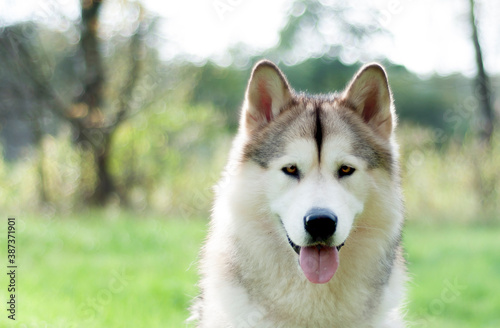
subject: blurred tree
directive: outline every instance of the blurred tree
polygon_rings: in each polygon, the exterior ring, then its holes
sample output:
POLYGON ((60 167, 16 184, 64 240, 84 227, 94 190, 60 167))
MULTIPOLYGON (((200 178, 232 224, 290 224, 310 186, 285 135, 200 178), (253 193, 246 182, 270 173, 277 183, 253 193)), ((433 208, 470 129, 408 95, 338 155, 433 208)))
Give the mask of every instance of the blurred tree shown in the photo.
POLYGON ((489 78, 485 70, 484 65, 482 51, 481 49, 479 33, 477 28, 478 22, 477 16, 475 12, 475 0, 469 0, 470 9, 469 14, 470 23, 472 31, 472 40, 474 45, 477 71, 476 80, 476 90, 475 95, 478 99, 482 117, 481 138, 483 142, 489 145, 491 142, 491 138, 493 133, 494 113, 492 104, 491 85, 489 78))
POLYGON ((277 46, 264 55, 277 61, 282 60, 290 66, 311 57, 336 58, 346 64, 353 64, 369 54, 370 50, 368 41, 376 34, 389 34, 379 18, 380 12, 368 2, 364 2, 362 6, 357 6, 352 3, 336 0, 294 0, 288 14, 288 21, 280 33, 280 40, 277 46))
MULTIPOLYGON (((165 87, 160 80, 157 67, 147 70, 144 66, 147 61, 158 63, 156 51, 146 46, 146 39, 155 27, 156 19, 145 14, 141 5, 136 2, 121 2, 124 11, 132 14, 128 15, 129 20, 117 28, 125 26, 128 30, 107 31, 103 33, 99 19, 104 2, 85 0, 81 3, 81 17, 74 25, 68 22, 71 27, 56 37, 57 33, 51 33, 49 41, 43 39, 48 36, 41 27, 31 24, 33 32, 28 36, 15 28, 7 28, 0 36, 0 41, 3 49, 0 54, 16 65, 5 68, 7 75, 11 80, 6 92, 26 93, 25 88, 30 91, 30 95, 20 95, 21 98, 33 99, 33 103, 20 107, 26 108, 35 144, 39 144, 42 135, 48 132, 45 121, 52 115, 70 124, 74 135, 74 139, 82 151, 82 172, 88 165, 88 160, 92 161, 94 183, 84 197, 88 202, 97 205, 104 205, 112 195, 116 194, 123 198, 114 181, 109 168, 110 154, 113 136, 119 126, 129 117, 157 100, 161 94, 159 90, 165 87), (62 51, 52 50, 61 44, 62 51)), ((40 170, 42 199, 48 199, 44 191, 43 166, 40 170)), ((40 162, 43 163, 43 149, 39 148, 40 162)))
MULTIPOLYGON (((97 180, 95 189, 92 195, 92 199, 93 203, 101 203, 106 201, 110 194, 116 191, 113 181, 108 169, 110 139, 112 134, 112 128, 103 126, 104 120, 102 116, 104 71, 101 55, 99 48, 99 42, 97 34, 98 30, 98 14, 101 3, 100 1, 83 1, 82 4, 80 31, 81 39, 79 43, 80 51, 83 56, 85 67, 83 78, 83 91, 72 106, 70 114, 74 123, 78 142, 83 143, 84 146, 90 149, 97 169, 97 180)), ((119 117, 115 117, 115 125, 119 124, 119 117)), ((131 47, 131 51, 136 51, 135 47, 131 47)), ((129 83, 134 83, 135 79, 129 83)))
POLYGON ((476 182, 476 190, 481 201, 483 215, 487 217, 493 213, 497 202, 497 190, 499 182, 499 176, 491 173, 488 169, 489 159, 494 157, 491 153, 492 147, 492 139, 494 127, 494 110, 492 104, 492 95, 490 79, 484 67, 483 56, 480 41, 476 11, 476 4, 475 0, 469 0, 469 17, 472 33, 472 40, 475 51, 476 67, 477 71, 475 81, 475 89, 473 94, 479 102, 480 114, 480 135, 481 147, 476 148, 476 154, 472 155, 472 160, 476 182))
POLYGON ((239 113, 239 109, 243 102, 244 94, 247 80, 250 73, 248 67, 244 69, 237 68, 233 66, 225 67, 221 67, 209 62, 202 67, 198 68, 193 65, 187 64, 185 70, 191 72, 191 75, 196 77, 192 89, 191 101, 194 103, 211 104, 213 105, 228 118, 228 128, 234 131, 238 125, 239 113))
POLYGON ((39 160, 37 169, 40 180, 40 184, 38 189, 40 202, 45 203, 49 200, 46 183, 44 164, 44 154, 41 143, 43 134, 54 132, 54 127, 48 122, 49 114, 47 108, 52 101, 50 92, 42 77, 46 75, 46 69, 37 67, 37 63, 44 61, 40 53, 34 51, 34 36, 38 33, 36 25, 32 23, 24 23, 7 27, 0 33, 0 58, 3 68, 0 72, 0 116, 2 124, 1 130, 6 152, 4 156, 8 159, 15 159, 21 155, 20 148, 33 143, 37 151, 39 160))

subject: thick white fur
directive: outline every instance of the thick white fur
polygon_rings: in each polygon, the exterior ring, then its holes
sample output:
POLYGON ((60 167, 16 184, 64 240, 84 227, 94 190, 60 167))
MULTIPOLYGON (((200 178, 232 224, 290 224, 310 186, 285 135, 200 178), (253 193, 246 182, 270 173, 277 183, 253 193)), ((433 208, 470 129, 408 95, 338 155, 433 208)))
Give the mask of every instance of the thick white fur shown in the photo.
MULTIPOLYGON (((393 247, 392 240, 399 232, 403 212, 397 183, 388 179, 386 172, 357 172, 360 179, 364 178, 370 183, 358 186, 356 181, 349 181, 346 186, 339 185, 335 186, 335 182, 321 179, 320 170, 311 163, 312 170, 319 170, 304 187, 305 195, 293 190, 292 182, 277 182, 281 177, 252 163, 232 167, 218 189, 210 236, 206 245, 205 256, 202 267, 205 277, 201 286, 204 291, 203 327, 253 327, 268 328, 288 327, 404 327, 398 308, 401 303, 405 278, 404 268, 395 265, 383 295, 381 304, 377 304, 376 315, 370 323, 356 310, 362 307, 361 300, 370 299, 366 294, 373 292, 368 275, 360 269, 368 263, 375 267, 387 248, 393 247), (297 256, 289 245, 283 228, 273 212, 292 213, 296 211, 297 215, 283 215, 283 222, 291 238, 300 245, 303 213, 315 205, 331 208, 339 215, 339 238, 345 239, 350 232, 349 241, 341 250, 339 269, 330 283, 326 285, 315 285, 307 281, 297 263, 297 256), (268 299, 261 303, 234 277, 227 259, 240 261, 246 275, 262 285, 253 287, 257 293, 265 292, 268 299), (315 197, 314 188, 326 188, 329 197, 315 197), (278 197, 282 188, 291 188, 290 192, 278 197)), ((342 142, 337 138, 325 143, 329 149, 342 149, 342 142)), ((350 158, 332 151, 332 156, 339 158, 350 158)), ((308 148, 307 141, 297 141, 306 143, 302 148, 308 148)))
MULTIPOLYGON (((224 177, 216 188, 216 198, 209 237, 205 246, 201 267, 203 278, 200 283, 203 294, 200 328, 239 328, 247 327, 270 328, 385 327, 389 328, 404 327, 400 310, 406 277, 404 266, 396 259, 388 281, 382 288, 377 287, 370 268, 378 268, 388 249, 394 248, 403 222, 403 206, 398 178, 383 169, 367 169, 367 164, 354 154, 348 134, 327 136, 324 140, 321 164, 317 162, 316 146, 312 140, 298 138, 287 145, 285 155, 272 161, 266 169, 251 161, 241 161, 241 146, 251 137, 246 129, 240 129, 224 177), (298 246, 305 242, 303 219, 306 212, 313 207, 330 208, 338 217, 338 226, 334 241, 336 245, 347 241, 339 253, 339 269, 328 284, 314 284, 308 281, 299 267, 297 255, 288 243, 287 234, 298 246), (289 164, 298 164, 306 177, 298 183, 281 172, 281 168, 289 164), (336 179, 332 173, 342 164, 349 164, 356 168, 356 173, 345 179, 336 179), (381 291, 380 299, 372 296, 381 291)), ((387 140, 396 158, 397 147, 391 136, 387 140)))

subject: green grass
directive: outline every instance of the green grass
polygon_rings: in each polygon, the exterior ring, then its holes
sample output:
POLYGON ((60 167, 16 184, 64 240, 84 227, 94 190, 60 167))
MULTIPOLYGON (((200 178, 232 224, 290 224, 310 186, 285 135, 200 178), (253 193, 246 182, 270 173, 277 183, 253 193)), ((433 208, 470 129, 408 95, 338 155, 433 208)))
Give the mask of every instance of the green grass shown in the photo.
MULTIPOLYGON (((206 233, 205 222, 199 221, 169 220, 162 217, 148 218, 129 214, 111 219, 102 214, 65 218, 61 217, 50 220, 35 218, 18 218, 17 246, 18 278, 18 310, 16 324, 9 323, 4 314, 0 317, 0 327, 34 327, 183 327, 183 321, 188 317, 187 306, 196 293, 197 268, 196 264, 199 247, 206 233)), ((0 295, 2 304, 6 304, 6 281, 2 274, 0 295)), ((6 232, 2 227, 2 241, 6 232)))
POLYGON ((404 240, 411 278, 408 301, 409 317, 415 323, 415 327, 463 328, 478 327, 500 327, 500 238, 500 226, 458 225, 446 224, 442 225, 418 224, 413 222, 406 227, 404 240))
MULTIPOLYGON (((13 323, 6 319, 6 311, 0 316, 0 327, 183 327, 188 314, 186 308, 197 292, 195 285, 197 278, 196 262, 199 247, 206 233, 206 220, 177 220, 128 214, 112 215, 103 212, 91 214, 47 219, 34 217, 17 219, 18 304, 17 321, 13 323)), ((412 279, 409 284, 408 317, 418 327, 454 328, 467 327, 500 327, 500 289, 500 226, 490 226, 423 224, 412 221, 405 229, 404 241, 412 279)), ((5 273, 0 280, 0 300, 4 305, 7 298, 5 273)), ((6 223, 2 225, 0 240, 5 240, 6 223)))

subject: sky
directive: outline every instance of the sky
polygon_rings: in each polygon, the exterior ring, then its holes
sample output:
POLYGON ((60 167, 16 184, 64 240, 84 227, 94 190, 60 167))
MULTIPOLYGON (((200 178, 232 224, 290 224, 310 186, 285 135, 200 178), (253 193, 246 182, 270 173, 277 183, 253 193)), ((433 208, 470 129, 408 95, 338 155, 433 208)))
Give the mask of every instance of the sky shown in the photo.
MULTIPOLYGON (((443 75, 459 72, 469 76, 473 75, 475 71, 474 49, 470 40, 470 27, 468 23, 468 0, 374 0, 357 0, 351 2, 355 13, 357 6, 365 6, 368 2, 376 8, 372 13, 378 24, 390 32, 391 37, 376 36, 362 49, 348 49, 349 45, 345 45, 348 50, 363 52, 362 61, 368 61, 386 58, 395 63, 403 65, 416 73, 424 76, 436 73, 443 75)), ((210 59, 222 65, 227 65, 232 62, 227 49, 244 45, 244 49, 257 53, 277 45, 279 32, 286 23, 286 14, 291 9, 292 0, 195 0, 185 1, 169 0, 165 1, 151 0, 143 0, 144 7, 163 18, 158 37, 168 40, 168 45, 161 49, 162 57, 167 60, 179 56, 200 62, 210 59)), ((23 0, 23 4, 6 0, 0 0, 0 26, 34 17, 49 24, 64 24, 64 18, 78 19, 78 0, 23 0)), ((476 0, 484 58, 487 70, 493 73, 500 73, 500 7, 500 0, 476 0)), ((120 3, 125 0, 108 0, 106 19, 120 16, 120 3)), ((334 0, 320 0, 324 3, 334 0)))

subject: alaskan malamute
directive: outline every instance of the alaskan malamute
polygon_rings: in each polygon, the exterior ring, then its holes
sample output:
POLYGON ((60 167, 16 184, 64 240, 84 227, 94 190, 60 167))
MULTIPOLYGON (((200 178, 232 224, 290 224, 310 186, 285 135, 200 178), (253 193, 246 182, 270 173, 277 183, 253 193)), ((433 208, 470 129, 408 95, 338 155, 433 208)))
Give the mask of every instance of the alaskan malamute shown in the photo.
POLYGON ((192 309, 192 317, 201 328, 227 328, 254 327, 263 328, 404 327, 400 309, 404 292, 405 268, 401 246, 403 211, 398 162, 398 149, 394 136, 396 121, 392 97, 385 70, 379 64, 370 64, 361 68, 343 92, 324 95, 310 95, 294 92, 278 67, 269 61, 261 61, 255 65, 247 87, 239 128, 224 176, 216 188, 216 196, 208 239, 202 251, 200 293, 192 309))

